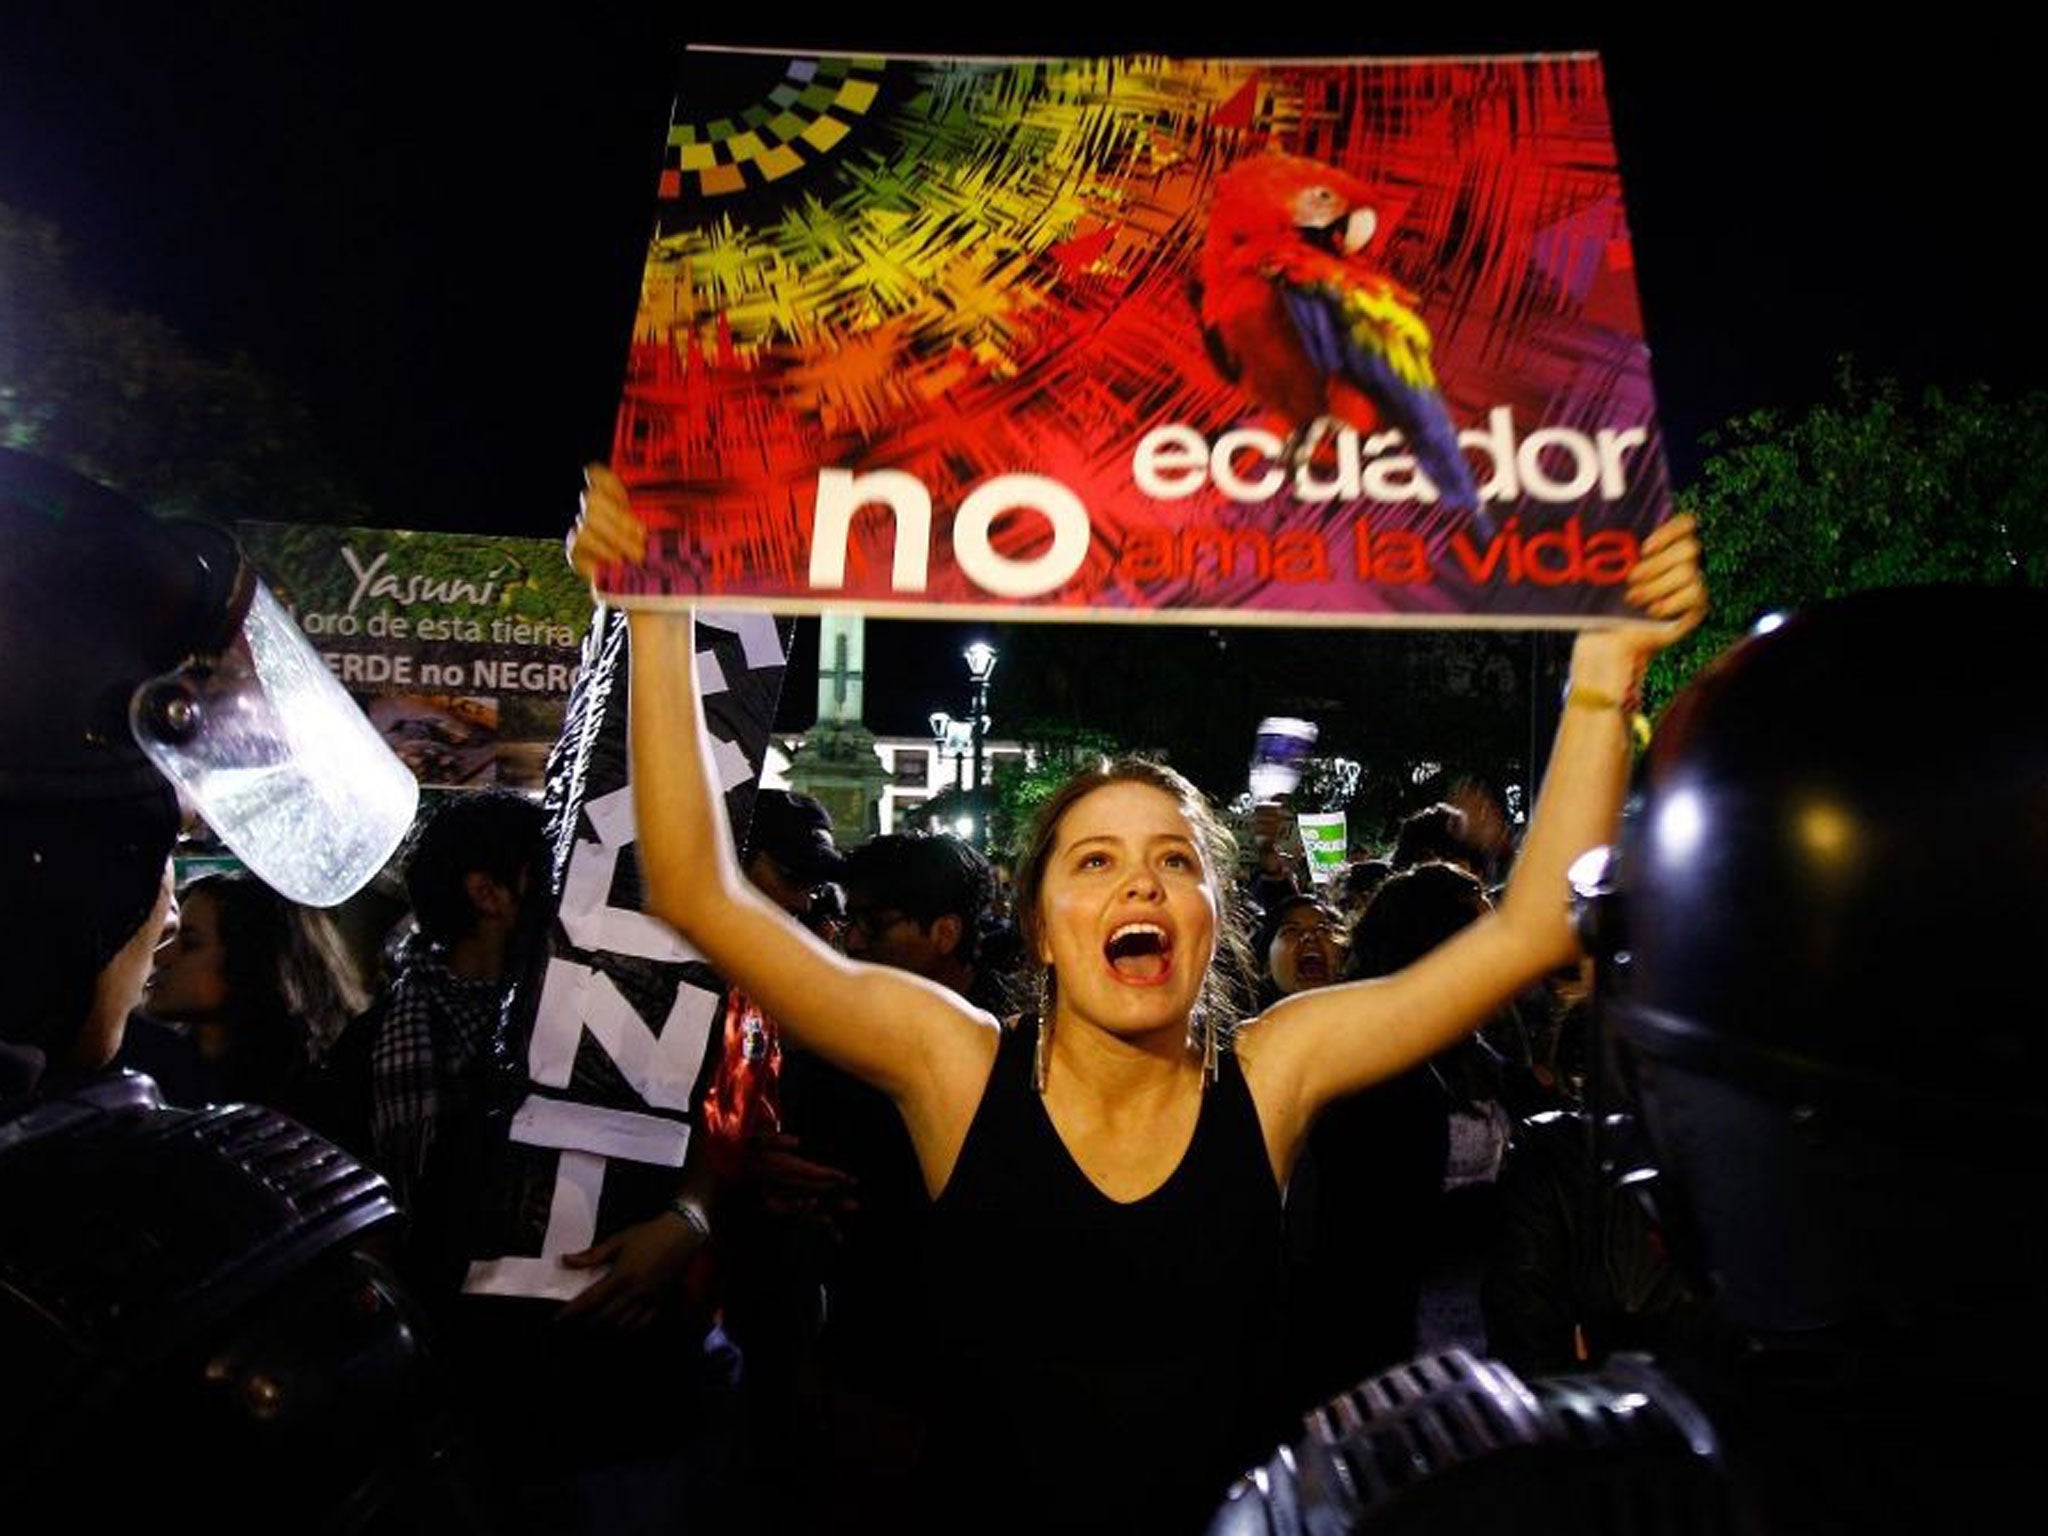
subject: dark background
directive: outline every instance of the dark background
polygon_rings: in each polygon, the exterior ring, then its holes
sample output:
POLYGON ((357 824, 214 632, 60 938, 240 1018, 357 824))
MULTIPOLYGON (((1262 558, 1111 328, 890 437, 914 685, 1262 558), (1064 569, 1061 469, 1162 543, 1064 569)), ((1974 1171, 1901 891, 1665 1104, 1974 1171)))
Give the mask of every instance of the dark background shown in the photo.
MULTIPOLYGON (((1037 26, 918 21, 898 8, 844 21, 841 35, 694 23, 684 6, 559 7, 538 27, 480 7, 115 6, 82 2, 37 18, 14 6, 0 20, 0 200, 62 227, 78 272, 111 302, 161 314, 203 350, 243 353, 309 404, 336 464, 387 526, 556 534, 571 518, 581 462, 606 454, 678 49, 684 40, 929 52, 1339 55, 1597 49, 1605 61, 1663 418, 1678 483, 1698 472, 1701 435, 1739 410, 1822 398, 1845 352, 1868 374, 2013 390, 2036 383, 2045 317, 2031 226, 2042 134, 2031 50, 1949 9, 1915 35, 1866 28, 1846 36, 1786 36, 1781 13, 1657 7, 1654 15, 1490 26, 1466 10, 1434 23, 1248 13, 1243 25, 1112 26, 1036 11, 1037 26)), ((919 731, 929 709, 964 707, 958 625, 870 625, 870 723, 919 731)), ((1133 679, 1142 688, 1205 691, 1188 667, 1236 646, 1298 670, 1293 638, 1247 634, 1174 637, 1133 679)), ((1122 634, 1068 631, 1075 669, 1117 658, 1122 634)), ((1318 667, 1369 665, 1387 646, 1323 637, 1318 667)), ((784 724, 810 719, 809 685, 798 672, 784 724)))

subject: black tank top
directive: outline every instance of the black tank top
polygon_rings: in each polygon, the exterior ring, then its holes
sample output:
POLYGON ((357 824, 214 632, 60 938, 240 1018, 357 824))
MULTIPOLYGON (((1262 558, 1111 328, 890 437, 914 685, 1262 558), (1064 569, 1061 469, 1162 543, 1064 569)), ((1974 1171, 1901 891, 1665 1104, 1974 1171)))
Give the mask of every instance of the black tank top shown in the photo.
POLYGON ((927 1254, 935 1398, 924 1507, 929 1523, 955 1530, 1200 1532, 1230 1482, 1288 1429, 1278 1398, 1283 1238, 1281 1205, 1252 1099, 1234 1056, 1223 1056, 1219 1080, 1206 1090, 1194 1133, 1180 1164, 1155 1192, 1123 1204, 1102 1194, 1068 1153, 1031 1082, 1032 1029, 1008 1030, 948 1186, 935 1204, 927 1254))

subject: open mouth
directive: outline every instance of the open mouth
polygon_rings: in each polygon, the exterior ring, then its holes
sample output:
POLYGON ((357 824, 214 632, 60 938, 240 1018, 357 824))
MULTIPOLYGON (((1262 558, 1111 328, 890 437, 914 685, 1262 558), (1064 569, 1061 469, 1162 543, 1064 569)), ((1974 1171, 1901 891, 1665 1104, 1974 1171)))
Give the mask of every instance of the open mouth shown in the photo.
POLYGON ((1303 952, 1296 960, 1295 971, 1298 982, 1320 985, 1328 983, 1331 978, 1330 968, 1319 951, 1309 950, 1303 952))
POLYGON ((1104 955, 1110 969, 1120 980, 1137 985, 1152 985, 1164 981, 1170 973, 1172 946, 1166 930, 1156 924, 1139 922, 1123 924, 1112 933, 1104 947, 1104 955))

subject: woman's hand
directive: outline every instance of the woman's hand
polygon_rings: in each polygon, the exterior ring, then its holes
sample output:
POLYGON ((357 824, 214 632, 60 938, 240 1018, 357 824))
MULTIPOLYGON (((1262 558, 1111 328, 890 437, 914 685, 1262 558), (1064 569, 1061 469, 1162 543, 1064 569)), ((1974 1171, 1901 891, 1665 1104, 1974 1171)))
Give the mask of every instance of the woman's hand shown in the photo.
POLYGON ((1411 1068, 1477 1027, 1521 990, 1578 953, 1568 916, 1566 870, 1580 852, 1614 837, 1629 765, 1626 714, 1642 668, 1653 654, 1695 629, 1707 609, 1693 518, 1679 515, 1647 537, 1626 589, 1631 603, 1651 622, 1582 633, 1573 651, 1572 689, 1542 790, 1504 898, 1494 911, 1390 978, 1316 989, 1284 999, 1241 1035, 1239 1049, 1277 1172, 1284 1177, 1321 1106, 1411 1068))
POLYGON ((646 554, 646 529, 631 509, 624 483, 603 464, 586 465, 580 514, 568 537, 566 551, 571 567, 594 582, 600 568, 612 564, 638 564, 646 554))
POLYGON ((630 1333, 652 1326, 668 1310, 683 1305, 702 1306, 704 1298, 692 1292, 691 1277, 706 1240, 702 1230, 667 1212, 630 1226, 590 1248, 562 1255, 559 1262, 566 1268, 607 1270, 558 1311, 559 1323, 593 1325, 630 1333))
POLYGON ((1658 624, 1636 624, 1582 632, 1574 648, 1571 673, 1574 686, 1602 692, 1621 702, 1632 699, 1650 657, 1694 631, 1707 614, 1708 599, 1700 564, 1701 551, 1693 516, 1681 513, 1655 529, 1644 541, 1624 592, 1630 605, 1658 624))

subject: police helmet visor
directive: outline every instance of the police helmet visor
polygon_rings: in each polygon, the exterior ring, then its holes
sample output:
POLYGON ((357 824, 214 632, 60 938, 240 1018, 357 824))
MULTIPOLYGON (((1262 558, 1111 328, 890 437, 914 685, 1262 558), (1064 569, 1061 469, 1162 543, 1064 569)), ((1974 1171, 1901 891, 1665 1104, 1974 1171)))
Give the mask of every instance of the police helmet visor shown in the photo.
POLYGON ((129 724, 139 748, 226 844, 258 877, 291 900, 310 906, 335 906, 359 890, 384 866, 411 825, 417 807, 418 785, 267 588, 251 577, 246 610, 232 638, 218 650, 197 655, 137 688, 129 705, 129 724))

